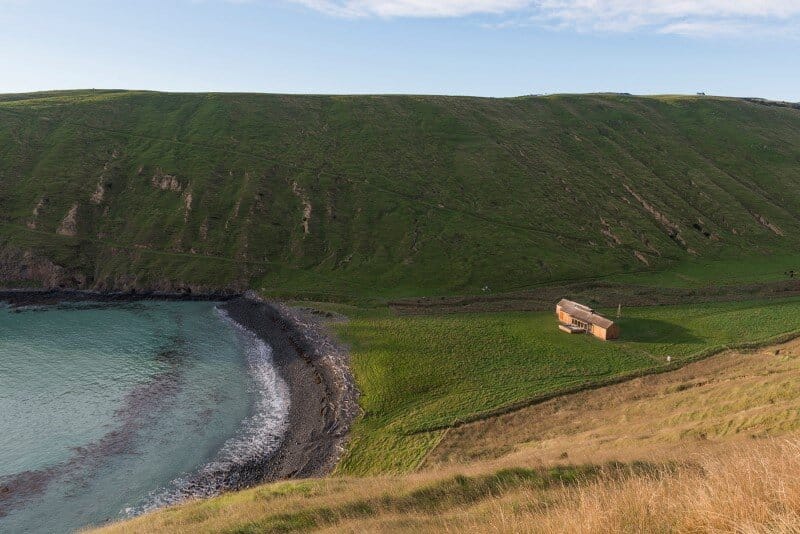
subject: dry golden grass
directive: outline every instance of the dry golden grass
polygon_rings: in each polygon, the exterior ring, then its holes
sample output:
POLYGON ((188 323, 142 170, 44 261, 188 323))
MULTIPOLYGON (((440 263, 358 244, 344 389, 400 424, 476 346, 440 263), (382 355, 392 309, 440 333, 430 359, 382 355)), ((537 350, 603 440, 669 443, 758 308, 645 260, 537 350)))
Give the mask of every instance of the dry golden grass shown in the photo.
POLYGON ((425 470, 408 476, 328 479, 278 483, 206 501, 194 502, 105 528, 103 532, 267 532, 307 530, 338 532, 416 532, 423 530, 442 532, 800 532, 800 384, 800 340, 748 353, 725 353, 672 372, 566 397, 506 415, 451 430, 428 459, 425 470), (626 463, 608 466, 610 459, 626 463), (588 463, 599 467, 573 467, 588 463))
POLYGON ((687 465, 679 467, 664 467, 651 473, 618 480, 603 479, 548 491, 525 489, 482 501, 476 505, 455 507, 443 513, 431 515, 389 513, 366 519, 344 520, 323 530, 332 532, 407 531, 467 532, 596 533, 623 532, 637 533, 682 532, 732 532, 751 533, 800 532, 800 438, 787 439, 771 439, 752 444, 742 444, 709 454, 689 455, 687 465))
POLYGON ((783 344, 749 352, 729 351, 665 374, 649 376, 612 386, 562 397, 508 414, 451 429, 425 461, 428 468, 504 456, 526 464, 564 462, 597 462, 611 459, 625 461, 637 459, 659 460, 684 457, 688 446, 693 451, 704 450, 718 442, 779 435, 800 429, 800 338, 783 344))
POLYGON ((800 532, 800 439, 790 438, 740 446, 714 454, 690 455, 691 464, 672 473, 666 470, 649 475, 632 477, 621 481, 600 481, 553 492, 550 501, 526 511, 540 496, 523 492, 504 496, 486 504, 491 513, 476 515, 462 527, 487 532, 643 532, 800 532))

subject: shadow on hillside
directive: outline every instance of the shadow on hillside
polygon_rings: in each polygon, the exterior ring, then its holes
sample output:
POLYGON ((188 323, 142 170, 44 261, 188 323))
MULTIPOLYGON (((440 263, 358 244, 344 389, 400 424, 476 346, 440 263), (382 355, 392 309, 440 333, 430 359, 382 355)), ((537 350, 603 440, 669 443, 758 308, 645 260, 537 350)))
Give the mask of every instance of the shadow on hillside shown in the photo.
POLYGON ((621 331, 620 341, 626 342, 643 343, 665 343, 688 344, 702 343, 704 339, 699 337, 683 326, 661 320, 638 318, 623 318, 618 321, 621 331))

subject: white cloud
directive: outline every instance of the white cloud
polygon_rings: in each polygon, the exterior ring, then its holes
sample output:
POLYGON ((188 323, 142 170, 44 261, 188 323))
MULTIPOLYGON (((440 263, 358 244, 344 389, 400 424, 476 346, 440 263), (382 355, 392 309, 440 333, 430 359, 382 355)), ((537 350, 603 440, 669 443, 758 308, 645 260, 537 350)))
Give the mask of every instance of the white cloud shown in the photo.
POLYGON ((569 29, 586 32, 626 32, 642 30, 660 33, 700 36, 729 35, 767 32, 774 28, 780 34, 797 34, 800 27, 800 0, 380 0, 289 0, 331 15, 345 17, 380 17, 384 18, 405 17, 460 17, 478 14, 504 15, 504 19, 486 24, 487 27, 499 28, 533 24, 560 29, 569 29))
POLYGON ((476 14, 498 14, 522 10, 530 5, 530 0, 291 0, 311 8, 328 14, 349 17, 366 17, 373 16, 389 18, 394 17, 425 17, 429 18, 440 17, 458 17, 476 14))
POLYGON ((537 19, 561 27, 570 27, 584 31, 631 31, 640 29, 653 28, 663 33, 700 33, 704 30, 715 32, 731 33, 747 28, 783 22, 800 16, 800 0, 542 0, 534 2, 537 19))
POLYGON ((731 35, 737 35, 745 33, 760 32, 758 25, 749 24, 742 22, 722 21, 692 21, 678 22, 670 23, 658 28, 657 32, 661 34, 669 34, 699 37, 707 37, 731 35))

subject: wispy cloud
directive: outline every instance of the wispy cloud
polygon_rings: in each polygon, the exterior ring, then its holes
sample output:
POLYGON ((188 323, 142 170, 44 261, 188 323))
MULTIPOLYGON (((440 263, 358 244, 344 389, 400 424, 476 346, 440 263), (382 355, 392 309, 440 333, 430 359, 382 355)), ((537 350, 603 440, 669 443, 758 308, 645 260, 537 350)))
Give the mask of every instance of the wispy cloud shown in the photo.
POLYGON ((584 32, 617 32, 650 31, 655 33, 700 36, 731 35, 769 32, 773 30, 782 35, 800 33, 800 0, 377 0, 289 0, 330 15, 355 18, 372 17, 392 18, 401 17, 432 18, 437 17, 460 17, 479 14, 503 16, 498 20, 487 22, 487 27, 500 28, 527 25, 536 25, 558 29, 569 29, 584 32))
POLYGON ((701 34, 705 32, 718 33, 734 33, 759 26, 785 23, 800 16, 800 0, 542 0, 534 3, 536 12, 535 17, 544 22, 562 27, 570 27, 583 31, 631 31, 643 29, 654 29, 661 33, 701 34))
POLYGON ((414 17, 423 18, 446 17, 460 17, 475 14, 498 14, 522 10, 530 5, 530 0, 293 0, 294 2, 331 15, 349 17, 368 17, 372 16, 389 18, 394 17, 414 17))
POLYGON ((661 34, 670 34, 697 37, 734 36, 737 35, 759 33, 766 29, 757 24, 753 24, 742 21, 718 20, 700 20, 696 21, 686 21, 669 23, 658 28, 657 32, 661 34))

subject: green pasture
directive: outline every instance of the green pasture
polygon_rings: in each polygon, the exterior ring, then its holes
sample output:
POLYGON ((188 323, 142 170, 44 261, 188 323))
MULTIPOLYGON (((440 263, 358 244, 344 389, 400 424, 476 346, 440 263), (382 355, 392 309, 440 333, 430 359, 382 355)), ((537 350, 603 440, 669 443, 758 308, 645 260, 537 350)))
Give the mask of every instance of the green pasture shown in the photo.
MULTIPOLYGON (((586 335, 567 335, 557 330, 554 316, 549 313, 503 313, 400 317, 378 310, 354 312, 350 321, 335 327, 341 338, 352 346, 352 365, 362 392, 361 404, 365 413, 353 430, 350 450, 340 466, 341 473, 366 474, 412 471, 436 442, 443 429, 457 422, 469 420, 552 394, 603 383, 623 376, 665 368, 730 347, 763 343, 800 330, 800 299, 625 309, 619 321, 622 333, 621 340, 605 342, 586 335)), ((616 310, 606 310, 612 317, 616 310)))

